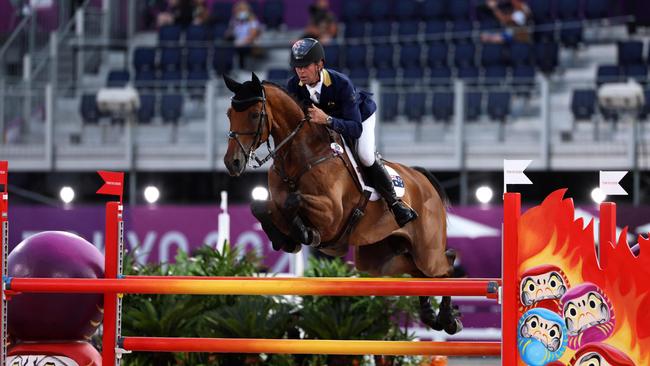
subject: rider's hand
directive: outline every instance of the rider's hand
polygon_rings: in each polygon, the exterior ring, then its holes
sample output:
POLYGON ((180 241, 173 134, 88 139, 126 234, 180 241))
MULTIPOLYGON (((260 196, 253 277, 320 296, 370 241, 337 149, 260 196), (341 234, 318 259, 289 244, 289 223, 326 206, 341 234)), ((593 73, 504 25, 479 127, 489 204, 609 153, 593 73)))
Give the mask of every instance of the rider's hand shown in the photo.
POLYGON ((323 125, 327 124, 327 117, 328 117, 326 113, 317 107, 312 105, 312 106, 308 108, 308 112, 310 119, 311 122, 318 124, 323 124, 323 125))

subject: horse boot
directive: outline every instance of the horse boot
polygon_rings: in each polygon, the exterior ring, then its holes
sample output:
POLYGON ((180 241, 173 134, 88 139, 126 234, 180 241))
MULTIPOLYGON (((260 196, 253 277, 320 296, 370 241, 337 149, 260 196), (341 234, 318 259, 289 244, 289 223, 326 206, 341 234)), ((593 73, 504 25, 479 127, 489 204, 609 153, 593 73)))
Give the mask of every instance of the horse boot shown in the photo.
POLYGON ((393 186, 392 180, 384 165, 379 157, 377 157, 374 164, 369 167, 364 167, 373 186, 387 203, 393 214, 398 225, 401 227, 405 226, 409 222, 415 220, 418 216, 415 211, 401 200, 397 198, 397 196, 393 186))

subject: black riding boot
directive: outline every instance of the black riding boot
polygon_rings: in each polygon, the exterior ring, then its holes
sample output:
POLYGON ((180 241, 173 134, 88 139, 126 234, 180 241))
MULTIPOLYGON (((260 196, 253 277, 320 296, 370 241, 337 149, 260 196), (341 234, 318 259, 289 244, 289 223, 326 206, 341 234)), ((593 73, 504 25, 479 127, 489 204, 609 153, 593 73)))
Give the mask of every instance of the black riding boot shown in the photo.
POLYGON ((367 176, 370 180, 372 185, 387 203, 393 214, 398 225, 402 227, 411 221, 415 220, 418 216, 415 211, 399 199, 397 197, 393 186, 391 177, 385 168, 380 158, 378 157, 373 165, 365 168, 367 176))

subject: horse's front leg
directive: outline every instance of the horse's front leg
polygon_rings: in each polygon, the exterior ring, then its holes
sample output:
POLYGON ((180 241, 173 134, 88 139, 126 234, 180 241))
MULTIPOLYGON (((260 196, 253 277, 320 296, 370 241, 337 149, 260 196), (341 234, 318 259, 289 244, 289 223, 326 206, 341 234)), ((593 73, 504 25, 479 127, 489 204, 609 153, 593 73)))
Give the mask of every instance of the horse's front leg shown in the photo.
POLYGON ((301 213, 303 206, 303 196, 298 192, 291 192, 284 203, 283 212, 287 220, 290 224, 291 237, 299 242, 316 248, 321 242, 321 236, 319 231, 309 224, 309 222, 301 213))
POLYGON ((264 231, 272 242, 273 249, 277 251, 282 250, 289 253, 296 253, 300 251, 301 247, 301 242, 296 240, 290 236, 285 234, 278 226, 282 226, 275 223, 280 223, 285 218, 276 208, 276 206, 273 201, 268 200, 266 201, 254 201, 251 205, 251 212, 260 222, 264 231), (274 218, 276 219, 274 223, 274 218))

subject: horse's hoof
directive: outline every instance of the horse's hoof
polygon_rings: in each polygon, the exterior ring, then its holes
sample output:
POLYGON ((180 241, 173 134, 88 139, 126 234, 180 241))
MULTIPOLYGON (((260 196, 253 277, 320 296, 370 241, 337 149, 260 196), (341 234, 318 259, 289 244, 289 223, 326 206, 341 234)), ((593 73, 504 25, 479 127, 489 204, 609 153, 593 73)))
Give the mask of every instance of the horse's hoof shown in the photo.
POLYGON ((284 251, 291 254, 295 254, 301 251, 302 245, 298 243, 292 243, 287 245, 283 248, 283 252, 284 251))
POLYGON ((459 333, 463 328, 462 322, 457 318, 455 318, 453 322, 449 323, 444 329, 447 334, 452 335, 459 333))

